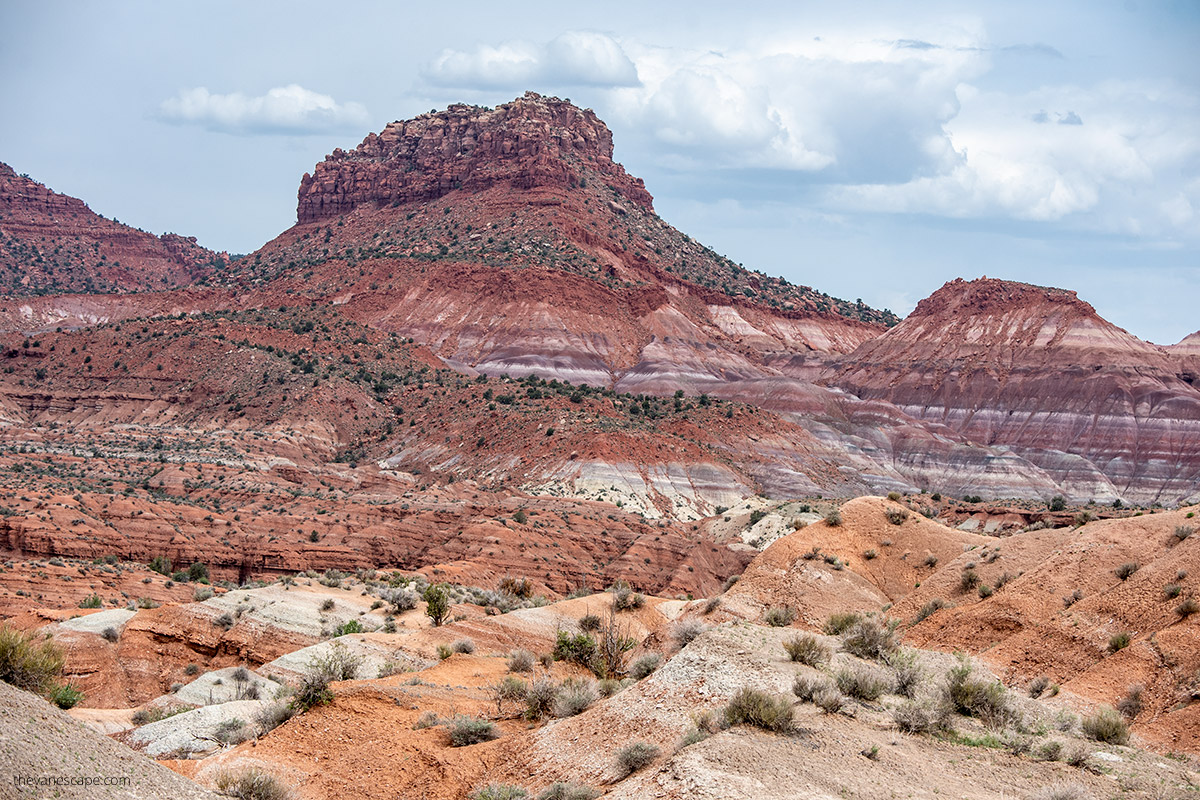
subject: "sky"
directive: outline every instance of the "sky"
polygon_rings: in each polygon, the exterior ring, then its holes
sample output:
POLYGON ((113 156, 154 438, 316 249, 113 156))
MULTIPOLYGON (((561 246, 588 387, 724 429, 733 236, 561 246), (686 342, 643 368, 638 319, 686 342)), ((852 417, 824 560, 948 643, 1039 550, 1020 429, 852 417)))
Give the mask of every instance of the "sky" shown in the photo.
POLYGON ((456 102, 496 105, 532 90, 593 108, 614 132, 616 159, 645 182, 663 219, 744 266, 904 315, 946 281, 984 275, 1072 289, 1110 321, 1151 342, 1172 344, 1200 327, 1200 1, 1053 2, 643 2, 458 2, 447 4, 387 2, 75 2, 4 0, 0 8, 0 161, 129 225, 196 236, 207 248, 249 253, 293 224, 299 178, 336 147, 350 149, 383 125, 456 102))

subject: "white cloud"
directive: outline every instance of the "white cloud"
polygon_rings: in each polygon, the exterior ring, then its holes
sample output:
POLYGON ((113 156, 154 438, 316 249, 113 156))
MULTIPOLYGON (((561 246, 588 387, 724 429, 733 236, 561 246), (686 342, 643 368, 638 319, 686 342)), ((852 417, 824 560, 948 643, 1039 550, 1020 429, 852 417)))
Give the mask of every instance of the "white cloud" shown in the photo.
POLYGON ((585 31, 567 31, 544 45, 521 41, 510 42, 495 46, 481 46, 471 51, 446 50, 421 71, 425 79, 436 86, 466 89, 533 89, 548 86, 585 86, 608 87, 638 85, 638 74, 634 64, 615 40, 605 34, 585 31))
POLYGON ((213 131, 238 134, 314 134, 346 129, 360 129, 370 121, 363 105, 352 102, 338 104, 332 97, 314 92, 296 84, 270 89, 264 96, 249 97, 239 92, 227 94, 212 94, 204 87, 181 90, 178 95, 164 101, 160 107, 161 117, 175 123, 199 125, 213 131))

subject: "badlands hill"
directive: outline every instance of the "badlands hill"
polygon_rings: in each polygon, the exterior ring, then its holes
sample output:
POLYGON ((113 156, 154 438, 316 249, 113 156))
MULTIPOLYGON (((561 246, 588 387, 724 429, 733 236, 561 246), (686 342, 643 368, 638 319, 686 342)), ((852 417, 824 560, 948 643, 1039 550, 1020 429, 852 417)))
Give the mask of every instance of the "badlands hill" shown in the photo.
POLYGON ((55 192, 0 162, 0 294, 15 296, 74 293, 116 293, 156 291, 189 285, 203 279, 228 262, 227 256, 209 251, 197 244, 195 238, 169 234, 156 236, 95 214, 81 200, 55 192))

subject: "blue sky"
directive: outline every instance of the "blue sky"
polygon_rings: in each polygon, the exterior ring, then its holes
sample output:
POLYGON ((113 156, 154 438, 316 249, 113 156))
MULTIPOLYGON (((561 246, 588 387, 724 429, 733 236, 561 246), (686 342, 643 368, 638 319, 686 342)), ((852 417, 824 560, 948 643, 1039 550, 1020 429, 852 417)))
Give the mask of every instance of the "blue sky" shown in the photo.
POLYGON ((1200 327, 1200 58, 1200 3, 1190 2, 754 3, 737 10, 728 2, 571 4, 555 3, 257 3, 7 2, 0 5, 0 28, 11 33, 0 46, 0 159, 103 213, 148 230, 187 233, 212 248, 249 252, 293 223, 298 179, 335 147, 350 148, 388 122, 459 101, 493 105, 532 89, 594 108, 614 131, 617 159, 646 182, 664 219, 744 265, 903 314, 948 279, 988 275, 1074 289, 1111 321, 1150 341, 1171 344, 1200 327))

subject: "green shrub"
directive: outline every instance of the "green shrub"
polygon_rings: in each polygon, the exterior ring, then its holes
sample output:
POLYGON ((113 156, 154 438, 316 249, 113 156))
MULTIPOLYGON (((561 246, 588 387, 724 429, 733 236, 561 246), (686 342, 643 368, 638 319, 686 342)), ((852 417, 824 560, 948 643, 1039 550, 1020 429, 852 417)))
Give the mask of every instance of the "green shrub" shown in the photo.
POLYGON ((829 662, 832 654, 828 646, 811 634, 801 634, 783 642, 783 648, 792 662, 797 662, 813 667, 819 667, 829 662))
POLYGON ((78 607, 85 609, 96 609, 102 607, 102 600, 97 594, 93 593, 78 603, 78 607))
POLYGON ((217 787, 222 794, 240 800, 285 800, 291 796, 286 786, 271 774, 258 768, 251 768, 235 773, 225 769, 216 775, 215 782, 217 787))
POLYGON ((1131 642, 1131 633, 1122 631, 1112 635, 1109 640, 1107 649, 1109 653, 1115 653, 1129 646, 1131 642))
POLYGON ((345 635, 363 633, 365 629, 363 627, 357 619, 352 619, 334 628, 333 637, 340 637, 345 635))
POLYGON ((38 694, 42 694, 51 689, 56 678, 61 674, 65 661, 62 650, 50 639, 24 633, 3 624, 0 628, 0 680, 24 690, 38 694))
POLYGON ((70 709, 79 703, 83 698, 83 693, 74 687, 73 684, 68 683, 59 685, 52 689, 49 695, 49 700, 62 709, 70 709))
POLYGON ((1086 738, 1110 744, 1123 745, 1127 743, 1129 739, 1128 725, 1117 710, 1108 706, 1103 706, 1090 716, 1085 716, 1081 722, 1081 729, 1086 738))
POLYGON ((569 661, 591 669, 597 655, 597 644, 595 638, 585 633, 581 633, 573 636, 566 631, 560 630, 557 634, 556 643, 553 652, 554 661, 569 661))
POLYGON ((735 692, 725 710, 726 721, 731 725, 745 724, 776 732, 787 732, 793 729, 793 715, 791 702, 785 698, 773 696, 764 692, 747 687, 743 687, 735 692))
POLYGON ((795 609, 785 606, 769 607, 764 614, 764 622, 768 625, 774 627, 784 627, 789 625, 795 620, 797 613, 795 609))
POLYGON ((587 614, 579 619, 579 626, 582 631, 589 632, 594 632, 600 630, 602 623, 601 618, 595 614, 587 614))
POLYGON ((430 585, 423 591, 422 598, 426 603, 425 613, 435 627, 443 625, 450 618, 450 598, 447 589, 441 585, 430 585))
POLYGON ((456 747, 467 746, 496 739, 501 735, 492 721, 460 715, 456 715, 453 719, 445 722, 451 746, 456 747))
POLYGON ((646 742, 636 741, 628 744, 619 749, 615 757, 618 773, 623 777, 633 773, 647 766, 655 760, 661 752, 658 746, 646 742))

